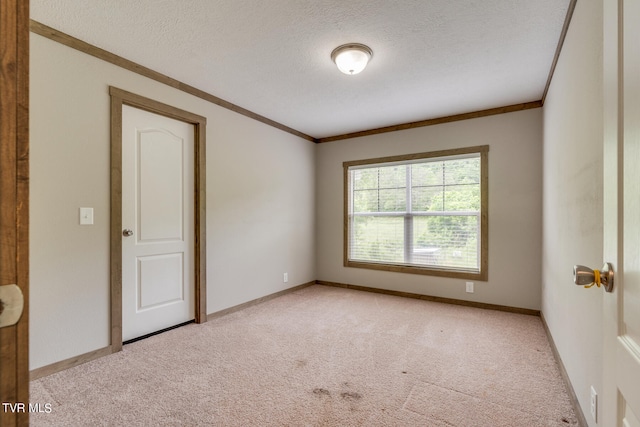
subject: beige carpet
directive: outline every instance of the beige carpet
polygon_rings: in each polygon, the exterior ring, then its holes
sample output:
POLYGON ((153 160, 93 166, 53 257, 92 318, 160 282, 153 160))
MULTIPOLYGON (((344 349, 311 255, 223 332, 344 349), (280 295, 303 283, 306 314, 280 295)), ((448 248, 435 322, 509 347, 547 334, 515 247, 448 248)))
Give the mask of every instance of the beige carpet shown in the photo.
POLYGON ((577 422, 539 317, 534 317, 315 285, 200 325, 193 324, 125 346, 122 352, 31 382, 31 402, 52 404, 52 412, 33 414, 30 422, 36 426, 477 426, 574 426, 577 422))

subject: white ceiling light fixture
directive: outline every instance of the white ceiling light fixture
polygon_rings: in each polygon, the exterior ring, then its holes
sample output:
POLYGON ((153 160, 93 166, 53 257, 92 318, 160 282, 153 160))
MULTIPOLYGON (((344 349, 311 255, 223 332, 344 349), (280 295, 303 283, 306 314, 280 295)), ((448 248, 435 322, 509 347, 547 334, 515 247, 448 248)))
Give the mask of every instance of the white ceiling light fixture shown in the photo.
POLYGON ((368 46, 357 43, 348 43, 340 46, 333 50, 331 57, 333 61, 337 66, 339 70, 345 74, 352 75, 360 73, 367 65, 373 54, 372 50, 368 46))

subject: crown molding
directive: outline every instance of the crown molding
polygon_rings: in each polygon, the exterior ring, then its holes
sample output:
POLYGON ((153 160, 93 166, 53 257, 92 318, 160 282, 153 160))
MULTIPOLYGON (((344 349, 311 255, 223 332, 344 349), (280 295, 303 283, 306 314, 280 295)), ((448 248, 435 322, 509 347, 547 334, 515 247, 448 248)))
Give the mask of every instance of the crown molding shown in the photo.
POLYGON ((31 19, 30 24, 30 31, 34 33, 107 62, 195 96, 222 107, 309 141, 316 142, 315 138, 227 101, 216 96, 179 81, 163 74, 95 46, 31 19))
POLYGON ((542 107, 542 101, 535 101, 524 103, 501 107, 466 113, 436 118, 384 127, 380 128, 350 133, 323 138, 318 139, 318 143, 324 143, 353 138, 416 128, 435 125, 452 122, 508 113, 518 111, 542 107))

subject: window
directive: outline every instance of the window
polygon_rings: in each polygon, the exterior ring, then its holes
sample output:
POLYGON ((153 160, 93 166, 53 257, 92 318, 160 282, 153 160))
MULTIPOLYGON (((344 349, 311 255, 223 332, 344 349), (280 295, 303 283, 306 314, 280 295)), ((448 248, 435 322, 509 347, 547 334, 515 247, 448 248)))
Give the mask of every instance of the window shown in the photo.
POLYGON ((348 162, 344 162, 345 198, 345 266, 480 280, 487 280, 488 252, 488 145, 460 149, 348 162))

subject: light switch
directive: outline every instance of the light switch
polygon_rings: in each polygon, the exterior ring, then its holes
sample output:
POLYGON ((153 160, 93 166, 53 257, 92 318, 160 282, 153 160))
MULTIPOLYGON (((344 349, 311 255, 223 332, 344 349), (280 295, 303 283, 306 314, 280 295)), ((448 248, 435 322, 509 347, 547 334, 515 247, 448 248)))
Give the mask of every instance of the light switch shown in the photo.
POLYGON ((83 225, 93 225, 94 221, 93 216, 93 208, 84 207, 80 207, 80 224, 83 225))

